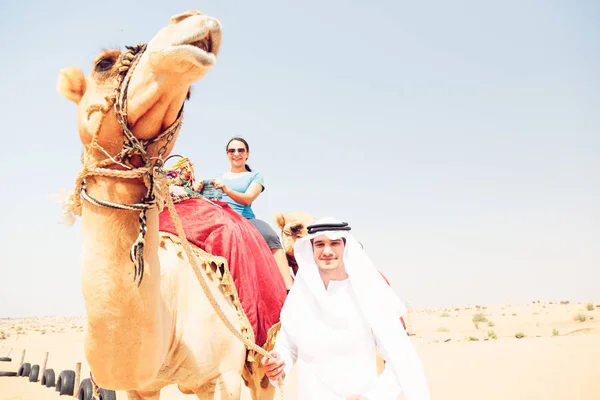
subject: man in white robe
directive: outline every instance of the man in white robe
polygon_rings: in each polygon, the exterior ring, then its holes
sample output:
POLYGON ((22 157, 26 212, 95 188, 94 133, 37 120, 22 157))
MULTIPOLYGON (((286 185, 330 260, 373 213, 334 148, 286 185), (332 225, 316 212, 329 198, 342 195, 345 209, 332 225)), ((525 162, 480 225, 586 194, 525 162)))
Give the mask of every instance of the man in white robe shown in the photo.
POLYGON ((407 310, 371 262, 359 243, 347 232, 351 229, 346 223, 330 218, 325 218, 308 227, 308 235, 296 242, 294 252, 299 268, 295 283, 288 296, 281 312, 281 328, 270 358, 263 360, 263 369, 274 386, 285 380, 294 364, 298 362, 298 400, 346 400, 350 399, 395 400, 402 392, 406 400, 429 400, 429 392, 420 360, 399 319, 407 310), (384 371, 379 376, 376 365, 377 347, 386 362, 384 371))

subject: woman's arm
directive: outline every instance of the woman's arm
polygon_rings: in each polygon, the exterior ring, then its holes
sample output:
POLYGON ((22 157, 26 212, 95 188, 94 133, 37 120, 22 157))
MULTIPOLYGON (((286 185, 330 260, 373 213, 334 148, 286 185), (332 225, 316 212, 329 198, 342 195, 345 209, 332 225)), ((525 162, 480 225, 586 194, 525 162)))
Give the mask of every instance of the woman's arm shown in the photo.
POLYGON ((215 178, 213 181, 213 184, 216 189, 221 189, 226 194, 233 200, 238 203, 242 205, 247 206, 251 205, 263 190, 263 186, 256 182, 252 182, 244 194, 233 190, 229 188, 224 184, 223 180, 219 178, 215 178))

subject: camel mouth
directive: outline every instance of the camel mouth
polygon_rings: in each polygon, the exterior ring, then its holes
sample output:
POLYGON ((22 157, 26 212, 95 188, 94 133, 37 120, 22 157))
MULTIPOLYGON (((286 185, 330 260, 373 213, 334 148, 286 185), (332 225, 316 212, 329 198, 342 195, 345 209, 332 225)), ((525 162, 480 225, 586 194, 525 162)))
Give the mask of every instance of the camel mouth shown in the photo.
POLYGON ((198 48, 206 53, 212 53, 211 48, 212 50, 212 42, 209 35, 203 39, 195 41, 191 43, 187 43, 190 45, 198 48))
POLYGON ((192 37, 185 40, 172 46, 171 46, 166 50, 170 53, 183 53, 191 57, 193 62, 204 68, 214 66, 216 59, 216 54, 218 51, 218 41, 215 40, 209 32, 202 37, 192 37))

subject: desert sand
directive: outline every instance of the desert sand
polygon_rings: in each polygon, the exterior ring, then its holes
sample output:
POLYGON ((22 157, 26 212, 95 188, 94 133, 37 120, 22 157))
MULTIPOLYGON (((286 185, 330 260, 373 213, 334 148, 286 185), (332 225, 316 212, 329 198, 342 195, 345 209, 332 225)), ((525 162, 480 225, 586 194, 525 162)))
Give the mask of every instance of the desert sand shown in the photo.
MULTIPOLYGON (((536 303, 517 305, 479 305, 421 309, 410 309, 406 317, 410 337, 422 359, 433 399, 446 400, 559 400, 600 400, 600 303, 536 303)), ((50 353, 46 367, 55 370, 56 374, 65 369, 74 370, 76 363, 81 362, 81 380, 90 375, 83 353, 84 318, 47 317, 22 319, 0 319, 0 358, 10 354, 12 362, 0 362, 0 371, 17 371, 20 365, 23 349, 25 353, 24 361, 33 365, 43 363, 46 351, 50 353)), ((54 390, 29 381, 27 377, 0 377, 0 400, 65 399, 54 390)), ((181 394, 174 385, 163 390, 161 399, 171 400, 196 398, 181 394)), ((285 387, 285 399, 295 400, 296 375, 294 370, 285 387)), ((127 399, 123 392, 117 392, 117 399, 127 399)), ((245 390, 241 399, 251 399, 245 390)))

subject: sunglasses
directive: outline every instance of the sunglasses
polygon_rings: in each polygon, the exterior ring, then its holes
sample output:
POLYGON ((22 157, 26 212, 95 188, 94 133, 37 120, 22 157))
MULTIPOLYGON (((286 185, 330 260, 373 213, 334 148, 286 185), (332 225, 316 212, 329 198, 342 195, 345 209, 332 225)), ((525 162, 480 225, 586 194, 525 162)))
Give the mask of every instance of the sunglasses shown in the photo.
POLYGON ((236 149, 232 148, 228 148, 230 149, 227 149, 227 153, 232 154, 234 154, 237 149, 237 151, 238 153, 243 154, 247 151, 246 150, 245 148, 240 148, 236 149))

